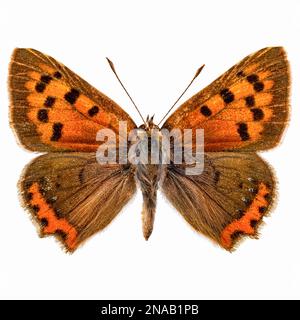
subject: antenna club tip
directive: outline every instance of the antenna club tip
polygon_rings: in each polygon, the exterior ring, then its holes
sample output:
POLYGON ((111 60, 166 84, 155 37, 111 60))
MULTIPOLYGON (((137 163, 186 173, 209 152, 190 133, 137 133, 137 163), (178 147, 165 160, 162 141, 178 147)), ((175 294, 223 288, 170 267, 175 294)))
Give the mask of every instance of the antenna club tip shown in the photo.
POLYGON ((205 64, 203 64, 196 72, 194 79, 200 74, 202 70, 205 66, 205 64))
POLYGON ((115 73, 115 70, 113 62, 107 57, 106 58, 110 66, 115 73))

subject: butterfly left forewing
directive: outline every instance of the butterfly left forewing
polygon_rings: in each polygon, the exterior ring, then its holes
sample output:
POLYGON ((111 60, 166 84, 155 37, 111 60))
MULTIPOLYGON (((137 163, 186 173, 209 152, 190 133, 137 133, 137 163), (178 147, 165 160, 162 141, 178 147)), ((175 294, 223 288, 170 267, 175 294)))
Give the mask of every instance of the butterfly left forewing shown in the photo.
POLYGON ((170 164, 162 185, 162 189, 167 198, 195 230, 209 237, 227 250, 232 250, 237 242, 243 235, 256 236, 258 226, 271 207, 274 195, 275 185, 273 176, 269 167, 260 157, 253 153, 219 152, 205 153, 203 174, 197 175, 186 175, 186 170, 190 165, 184 164, 180 165, 170 164))
POLYGON ((289 110, 289 94, 290 80, 288 63, 284 49, 279 47, 263 49, 247 57, 229 70, 210 85, 188 100, 181 106, 168 118, 163 127, 170 130, 174 128, 185 129, 204 129, 205 151, 221 151, 238 150, 249 151, 264 150, 274 147, 279 141, 288 120, 289 110))
POLYGON ((136 127, 130 116, 114 102, 106 96, 94 88, 69 69, 51 57, 33 49, 15 49, 12 56, 9 74, 9 86, 11 105, 11 123, 22 145, 33 151, 95 151, 100 144, 96 140, 97 132, 101 129, 106 128, 111 129, 118 138, 120 121, 126 121, 128 131, 136 127))
POLYGON ((73 251, 88 238, 108 225, 131 198, 135 192, 136 188, 132 166, 118 164, 102 165, 98 163, 94 153, 75 153, 54 153, 43 155, 35 159, 26 167, 20 182, 20 186, 23 203, 40 227, 41 235, 54 235, 61 241, 67 251, 73 251))

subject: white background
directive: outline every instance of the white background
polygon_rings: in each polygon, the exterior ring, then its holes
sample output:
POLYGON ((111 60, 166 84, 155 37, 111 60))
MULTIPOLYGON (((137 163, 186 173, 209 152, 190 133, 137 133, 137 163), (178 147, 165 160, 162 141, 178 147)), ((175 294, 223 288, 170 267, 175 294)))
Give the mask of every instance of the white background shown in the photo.
POLYGON ((0 201, 0 298, 23 298, 162 299, 258 298, 300 298, 300 269, 299 150, 300 128, 299 122, 300 60, 300 1, 187 1, 54 1, 6 1, 0 0, 0 148, 1 152, 0 201), (233 255, 223 250, 192 230, 166 200, 159 196, 154 232, 148 243, 143 240, 140 215, 142 203, 139 193, 109 227, 91 239, 73 255, 66 255, 52 237, 40 239, 28 215, 19 204, 16 185, 22 169, 35 154, 27 152, 18 146, 8 123, 7 70, 12 50, 16 47, 32 47, 55 57, 116 101, 140 124, 140 119, 111 72, 105 59, 106 55, 113 60, 121 77, 144 114, 156 114, 157 119, 161 117, 181 92, 199 66, 205 63, 206 67, 184 99, 198 91, 245 56, 263 47, 284 45, 290 59, 293 82, 291 122, 281 145, 277 148, 262 154, 276 170, 279 186, 278 204, 262 230, 260 240, 245 240, 233 255))

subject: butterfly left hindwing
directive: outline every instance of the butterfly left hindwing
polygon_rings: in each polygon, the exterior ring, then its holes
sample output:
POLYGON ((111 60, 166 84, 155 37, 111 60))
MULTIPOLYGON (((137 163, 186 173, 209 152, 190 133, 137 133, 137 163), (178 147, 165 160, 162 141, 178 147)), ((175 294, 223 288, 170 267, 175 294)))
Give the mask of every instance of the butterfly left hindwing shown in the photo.
POLYGON ((26 168, 20 183, 24 205, 29 209, 33 217, 41 227, 41 235, 56 235, 68 251, 73 251, 84 241, 98 231, 106 227, 120 211, 125 204, 130 200, 136 190, 134 175, 131 167, 127 165, 100 165, 97 161, 95 153, 52 153, 40 156, 32 161, 26 168))

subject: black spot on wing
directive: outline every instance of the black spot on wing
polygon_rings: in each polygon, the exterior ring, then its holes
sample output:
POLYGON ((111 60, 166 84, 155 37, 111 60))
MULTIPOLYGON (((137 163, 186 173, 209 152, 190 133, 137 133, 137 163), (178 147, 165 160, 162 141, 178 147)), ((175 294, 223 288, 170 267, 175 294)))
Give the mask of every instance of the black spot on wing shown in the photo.
POLYGON ((249 95, 251 96, 248 96, 245 98, 246 106, 250 108, 255 106, 255 99, 253 95, 249 95))
POLYGON ((47 123, 49 120, 48 114, 48 110, 46 109, 42 109, 38 110, 38 112, 37 117, 40 122, 47 123))
POLYGON ((254 83, 253 87, 256 92, 259 92, 263 90, 264 88, 264 83, 262 82, 257 82, 255 83, 254 83))
POLYGON ((250 222, 250 226, 254 229, 255 229, 258 223, 258 220, 252 219, 250 222))
POLYGON ((43 218, 40 220, 40 225, 41 223, 42 227, 47 227, 49 223, 48 224, 48 219, 47 218, 43 218))
POLYGON ((251 111, 253 115, 253 120, 255 121, 259 121, 263 119, 264 118, 264 114, 262 110, 259 108, 255 108, 251 109, 251 111))
POLYGON ((237 132, 238 132, 242 141, 246 141, 250 139, 250 137, 248 131, 248 127, 246 123, 239 123, 238 126, 237 132))
POLYGON ((57 208, 53 208, 55 215, 58 219, 60 219, 64 217, 64 215, 62 211, 60 210, 62 209, 57 208))
POLYGON ((88 110, 88 113, 91 118, 92 117, 98 114, 99 110, 100 110, 98 106, 94 106, 92 107, 88 110))
POLYGON ((216 185, 219 181, 220 179, 220 171, 215 171, 214 176, 214 181, 216 185))
POLYGON ((265 206, 261 206, 260 208, 259 206, 259 213, 265 213, 267 209, 265 206))
POLYGON ((208 117, 212 115, 212 111, 205 105, 201 107, 200 110, 201 114, 205 116, 206 117, 208 117))
POLYGON ((66 93, 64 97, 66 101, 73 105, 76 101, 78 98, 80 94, 79 90, 72 88, 74 89, 72 89, 68 92, 66 93))
POLYGON ((62 132, 63 124, 61 123, 54 123, 52 128, 52 132, 51 141, 57 141, 61 138, 62 134, 62 132))
POLYGON ((223 100, 226 104, 231 103, 233 100, 234 102, 234 95, 229 89, 225 88, 226 89, 221 90, 220 94, 223 100))
POLYGON ((40 79, 43 83, 48 84, 49 84, 52 79, 52 77, 48 75, 42 75, 40 79))
POLYGON ((62 74, 58 71, 57 71, 52 75, 57 79, 61 79, 62 78, 62 74))
POLYGON ((269 202, 270 202, 272 197, 270 197, 272 196, 268 193, 264 195, 264 198, 269 202))
POLYGON ((259 79, 259 78, 256 74, 252 74, 248 76, 246 77, 248 78, 246 78, 248 82, 252 84, 258 81, 259 79))
POLYGON ((44 102, 44 106, 50 108, 54 105, 56 99, 54 98, 56 97, 48 96, 44 102))
POLYGON ((238 219, 238 220, 244 216, 245 212, 244 210, 240 209, 239 209, 235 212, 237 212, 236 219, 238 219))
POLYGON ((43 82, 38 82, 35 87, 35 90, 39 93, 45 92, 44 91, 46 87, 46 84, 43 82))
POLYGON ((82 168, 79 173, 78 176, 80 184, 83 184, 84 182, 84 175, 83 177, 84 172, 84 168, 82 168))
POLYGON ((33 211, 37 213, 40 209, 41 208, 37 205, 33 205, 32 207, 33 211))

